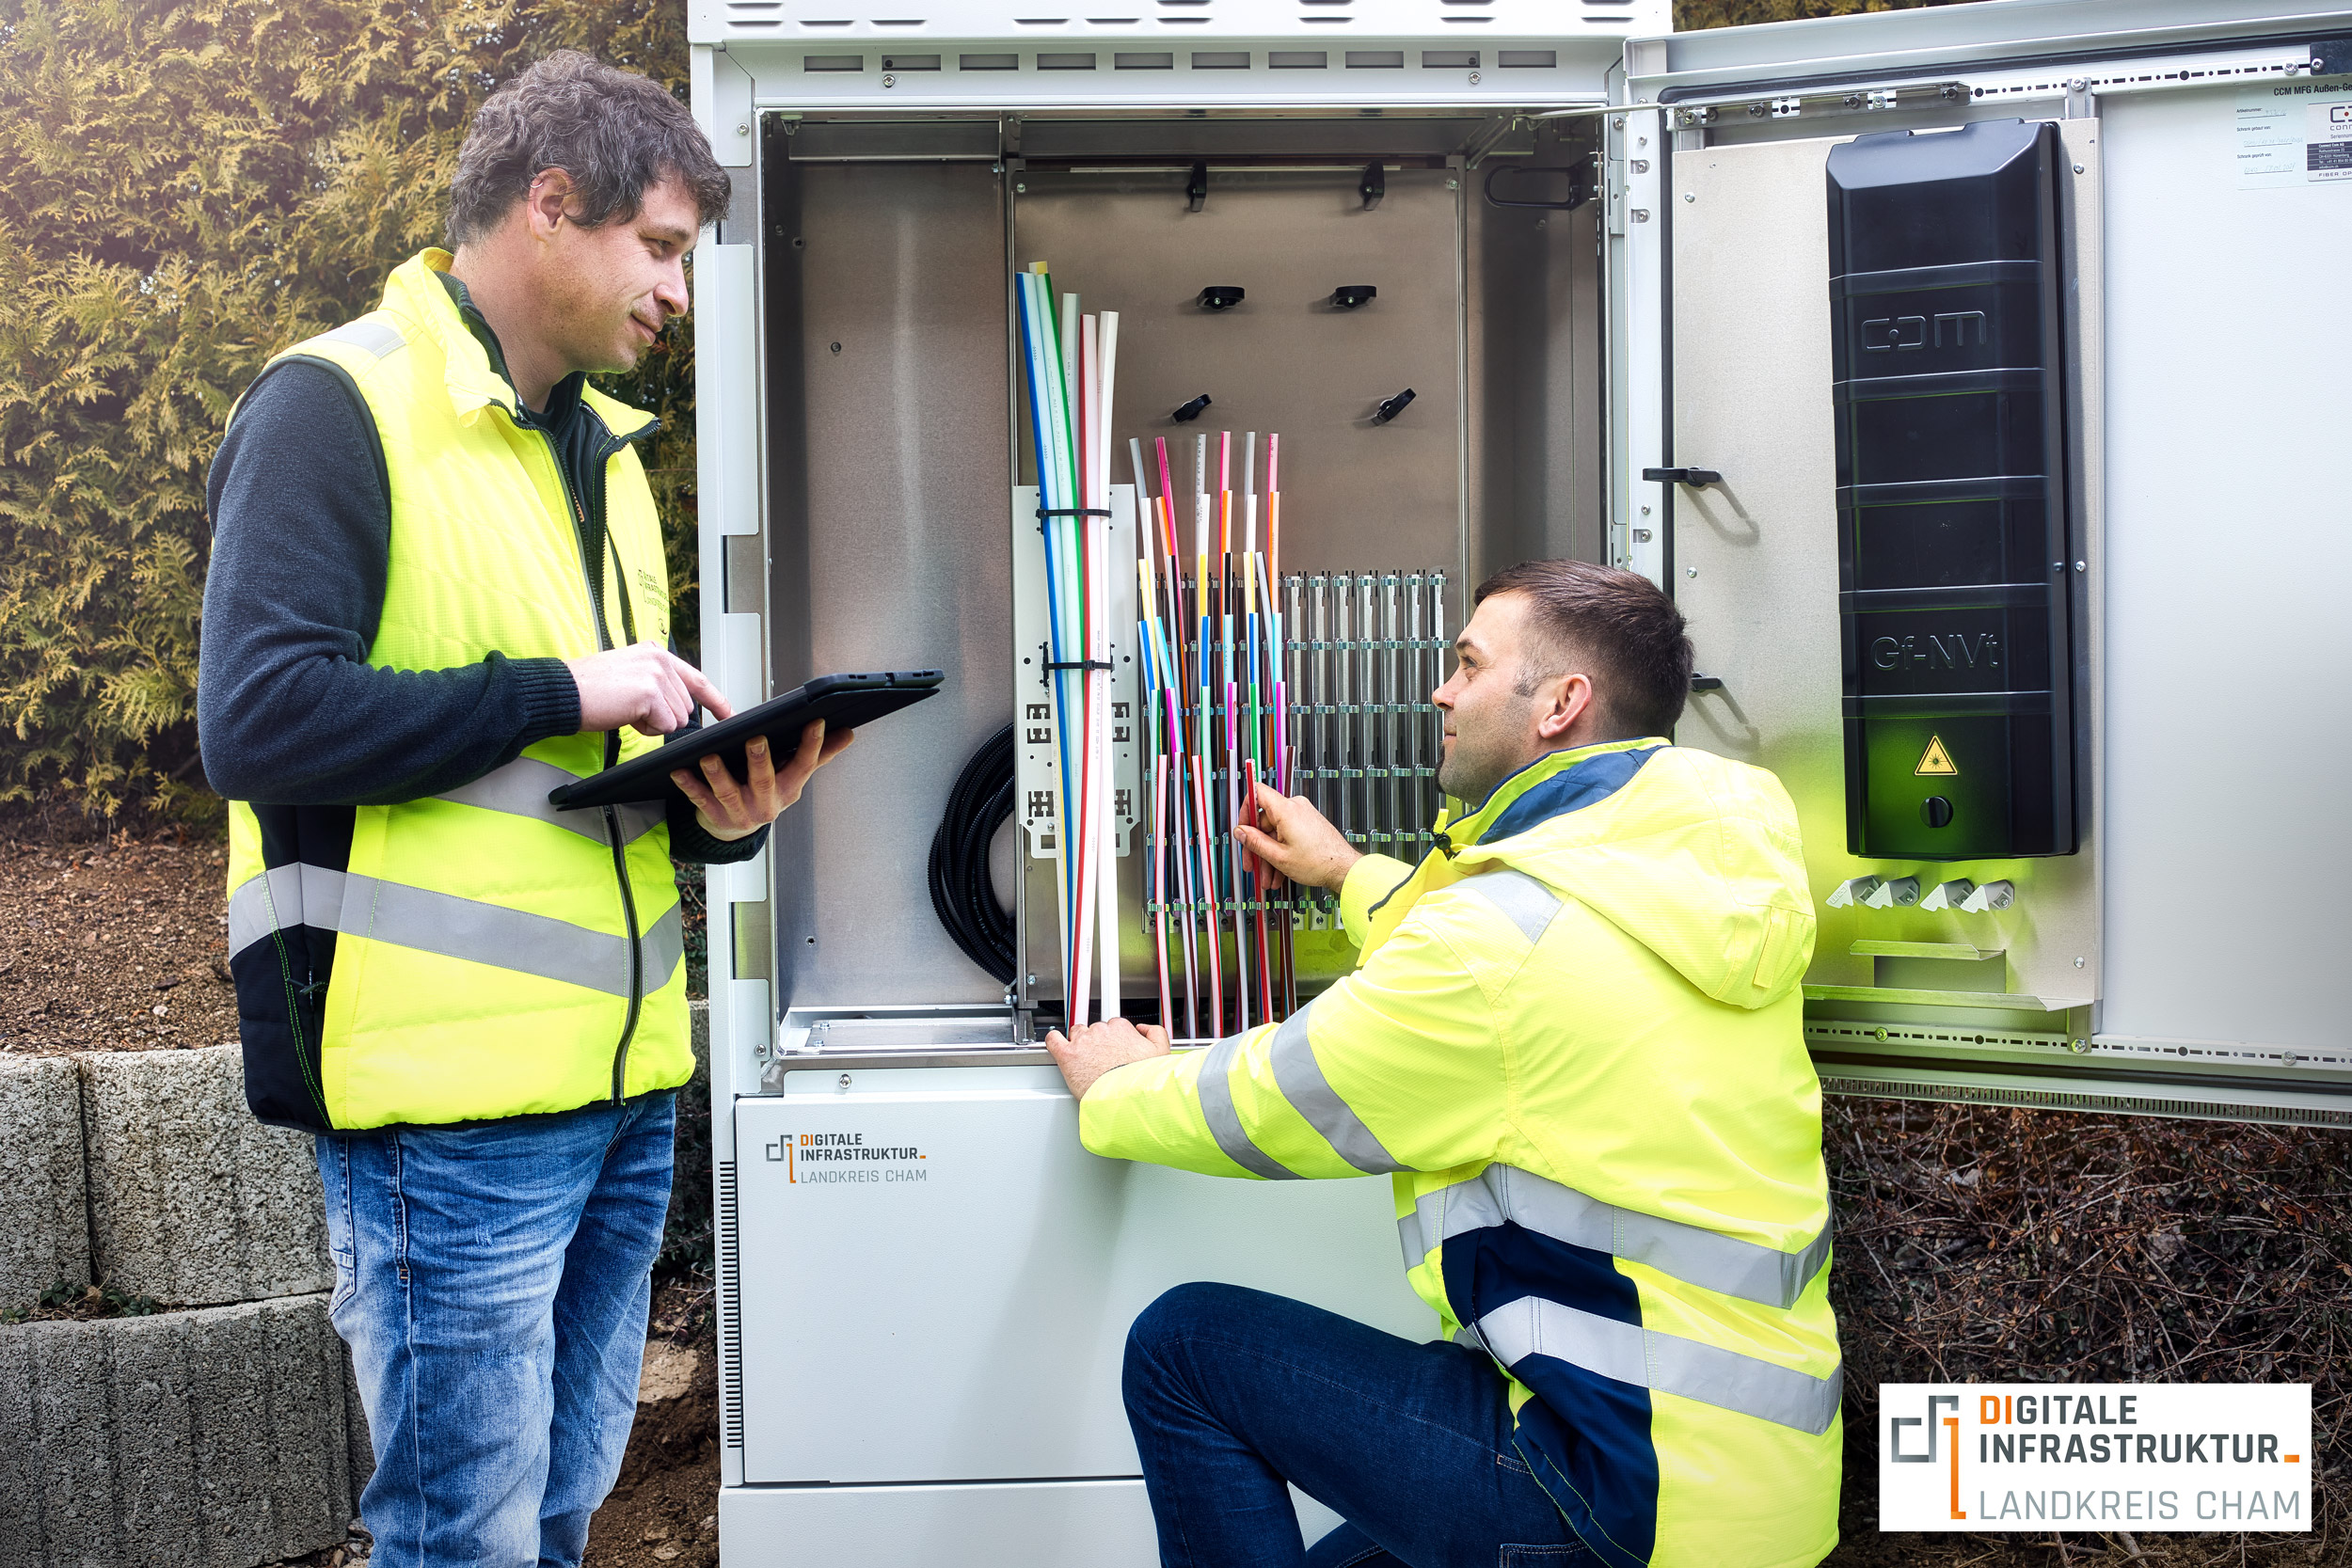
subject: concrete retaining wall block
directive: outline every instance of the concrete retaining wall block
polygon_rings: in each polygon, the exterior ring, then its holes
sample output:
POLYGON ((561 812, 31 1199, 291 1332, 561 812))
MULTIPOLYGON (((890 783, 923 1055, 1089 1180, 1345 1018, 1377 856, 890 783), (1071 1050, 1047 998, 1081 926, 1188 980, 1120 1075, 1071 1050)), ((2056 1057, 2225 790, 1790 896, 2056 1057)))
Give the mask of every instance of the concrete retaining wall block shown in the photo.
POLYGON ((55 1281, 87 1282, 90 1278, 79 1080, 71 1059, 0 1055, 0 1307, 28 1305, 55 1281))
POLYGON ((350 1432, 342 1347, 326 1317, 326 1295, 319 1294, 143 1317, 0 1326, 0 1568, 236 1568, 313 1551, 345 1540, 351 1512, 350 1432))
POLYGON ((333 1275, 325 1243, 322 1192, 310 1136, 255 1122, 244 1101, 240 1048, 229 1045, 193 1050, 87 1053, 76 1057, 82 1076, 87 1150, 92 1262, 99 1281, 183 1306, 247 1301, 332 1289, 333 1275))

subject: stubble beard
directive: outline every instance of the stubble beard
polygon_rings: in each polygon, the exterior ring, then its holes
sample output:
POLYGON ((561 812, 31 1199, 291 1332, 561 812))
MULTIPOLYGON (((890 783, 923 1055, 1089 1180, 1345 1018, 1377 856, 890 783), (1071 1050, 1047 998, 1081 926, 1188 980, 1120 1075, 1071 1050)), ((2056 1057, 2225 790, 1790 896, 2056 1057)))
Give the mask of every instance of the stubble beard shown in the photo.
POLYGON ((1479 742, 1492 736, 1518 734, 1532 705, 1532 696, 1508 705, 1508 712, 1484 714, 1484 721, 1464 729, 1457 716, 1451 747, 1442 753, 1437 776, 1439 788, 1447 796, 1464 802, 1472 812, 1482 807, 1496 788, 1524 764, 1516 749, 1506 750, 1479 742))
POLYGON ((1479 807, 1502 781, 1502 775, 1495 772, 1492 761, 1466 745, 1464 736, 1458 731, 1453 738, 1453 744, 1441 760, 1437 776, 1439 788, 1446 796, 1463 801, 1473 810, 1479 807))

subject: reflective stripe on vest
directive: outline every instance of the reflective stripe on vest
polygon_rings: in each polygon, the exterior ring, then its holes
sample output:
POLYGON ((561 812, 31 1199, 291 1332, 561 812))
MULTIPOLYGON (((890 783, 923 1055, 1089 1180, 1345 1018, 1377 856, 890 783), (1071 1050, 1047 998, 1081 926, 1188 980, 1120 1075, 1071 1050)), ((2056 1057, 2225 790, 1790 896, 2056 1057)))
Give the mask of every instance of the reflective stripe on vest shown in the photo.
MULTIPOLYGON (((1393 1157, 1358 1114, 1331 1085, 1312 1050, 1311 1033, 1314 1004, 1310 1003, 1275 1028, 1267 1052, 1276 1086, 1286 1102, 1350 1164, 1367 1174, 1393 1174, 1412 1169, 1393 1157)), ((1269 1180, 1296 1179, 1296 1175, 1256 1146, 1248 1134, 1235 1109, 1229 1076, 1235 1058, 1254 1030, 1218 1039, 1208 1051, 1198 1083, 1204 1118, 1220 1148, 1239 1165, 1269 1180)), ((1504 916, 1533 944, 1563 906, 1561 898, 1536 878, 1505 867, 1482 874, 1452 885, 1480 897, 1504 916)))
POLYGON ((319 335, 319 339, 346 344, 368 354, 379 360, 405 346, 405 338, 397 325, 379 315, 371 314, 319 335))
POLYGON ((1298 1175, 1263 1152, 1249 1137, 1235 1109, 1228 1074, 1248 1033, 1221 1037, 1206 1051, 1198 1081, 1200 1100, 1208 1129, 1223 1152, 1237 1164, 1266 1180, 1296 1180, 1298 1175))
POLYGON ((1826 1264, 1833 1242, 1827 1225, 1794 1254, 1740 1240, 1703 1227, 1616 1207, 1526 1170, 1498 1162, 1468 1180, 1420 1196, 1414 1211, 1397 1222, 1407 1268, 1419 1267, 1429 1253, 1451 1237, 1509 1222, 1542 1236, 1645 1265, 1679 1281, 1772 1307, 1790 1308, 1826 1264))
MULTIPOLYGON (((317 865, 291 863, 273 868, 236 888, 229 897, 229 945, 231 958, 278 929, 305 926, 542 977, 627 998, 631 992, 630 944, 627 937, 596 931, 559 919, 317 865)), ((644 993, 666 986, 684 956, 680 909, 674 905, 644 933, 644 993)))
POLYGON ((1532 944, 1538 941, 1563 904, 1560 896, 1537 879, 1526 873, 1506 867, 1485 871, 1452 885, 1455 891, 1473 894, 1486 900, 1516 926, 1532 944))
POLYGON ((1276 1083, 1285 1101, 1353 1166, 1369 1174, 1389 1174, 1407 1169, 1390 1154, 1358 1115, 1330 1085, 1313 1053, 1309 1034, 1314 1006, 1311 1004, 1283 1022, 1274 1034, 1269 1053, 1276 1083))
MULTIPOLYGON (((1313 1054, 1310 1039, 1311 1019, 1315 1006, 1311 1003, 1275 1028, 1268 1050, 1275 1083, 1283 1099, 1353 1166, 1369 1174, 1389 1174, 1407 1169, 1388 1153, 1376 1137, 1331 1086, 1313 1054)), ((1296 1180, 1298 1175, 1261 1149, 1248 1135, 1234 1106, 1229 1074, 1241 1049, 1259 1030, 1254 1029, 1218 1039, 1206 1053, 1198 1082, 1204 1119, 1221 1150, 1242 1167, 1268 1180, 1296 1180)))
POLYGON ((1594 1314, 1540 1297, 1523 1297, 1483 1316, 1473 1336, 1465 1328, 1456 1341, 1480 1345, 1523 1383, 1541 1370, 1518 1366, 1530 1356, 1552 1358, 1618 1382, 1680 1397, 1820 1436, 1837 1415, 1842 1393, 1842 1363, 1824 1379, 1729 1350, 1594 1314))
MULTIPOLYGON (((551 790, 578 782, 578 776, 564 768, 522 755, 463 786, 432 798, 532 818, 581 835, 600 845, 609 844, 599 808, 559 809, 547 800, 551 790)), ((615 807, 623 828, 623 844, 630 844, 667 819, 665 808, 657 804, 626 804, 615 807)))

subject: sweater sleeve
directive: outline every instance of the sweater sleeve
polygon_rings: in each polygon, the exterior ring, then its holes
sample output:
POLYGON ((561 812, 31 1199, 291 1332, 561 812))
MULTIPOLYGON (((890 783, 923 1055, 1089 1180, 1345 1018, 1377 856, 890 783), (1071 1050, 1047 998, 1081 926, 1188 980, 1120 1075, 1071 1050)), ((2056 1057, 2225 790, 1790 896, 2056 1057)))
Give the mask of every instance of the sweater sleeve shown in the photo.
POLYGON ((371 417, 349 384, 326 367, 292 360, 269 372, 250 389, 209 471, 208 506, 215 531, 201 625, 198 705, 202 767, 214 789, 230 799, 283 804, 393 804, 452 790, 505 764, 539 739, 576 732, 580 715, 577 687, 562 659, 488 657, 477 663, 433 671, 391 671, 366 664, 388 581, 391 512, 371 417))
POLYGON ((671 797, 666 807, 673 859, 683 862, 711 864, 736 863, 752 860, 767 843, 771 829, 766 824, 745 835, 732 839, 722 838, 703 828, 694 805, 681 797, 671 797))

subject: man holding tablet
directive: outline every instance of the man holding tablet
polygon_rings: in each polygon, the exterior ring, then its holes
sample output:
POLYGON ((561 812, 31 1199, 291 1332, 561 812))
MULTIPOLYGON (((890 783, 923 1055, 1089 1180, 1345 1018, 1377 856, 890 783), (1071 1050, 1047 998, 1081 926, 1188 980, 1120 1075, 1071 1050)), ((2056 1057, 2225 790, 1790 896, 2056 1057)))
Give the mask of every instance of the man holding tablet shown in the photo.
POLYGON ((768 824, 850 737, 811 723, 781 768, 755 739, 739 778, 716 756, 671 774, 679 795, 661 805, 554 809, 549 791, 647 752, 725 698, 671 650, 661 529, 634 444, 656 421, 587 386, 587 375, 628 371, 688 303, 683 257, 727 203, 728 181, 685 107, 656 84, 563 52, 492 94, 460 150, 448 227, 455 254, 428 248, 390 275, 380 309, 280 354, 243 397, 209 476, 215 540, 206 594, 198 712, 207 778, 232 804, 229 927, 250 1106, 262 1120, 315 1132, 337 1283, 330 1311, 353 1352, 377 1465, 360 1505, 381 1565, 579 1563, 591 1516, 616 1477, 634 1412, 653 1262, 670 1197, 674 1091, 692 1073, 674 858, 722 863, 757 854, 768 824))

